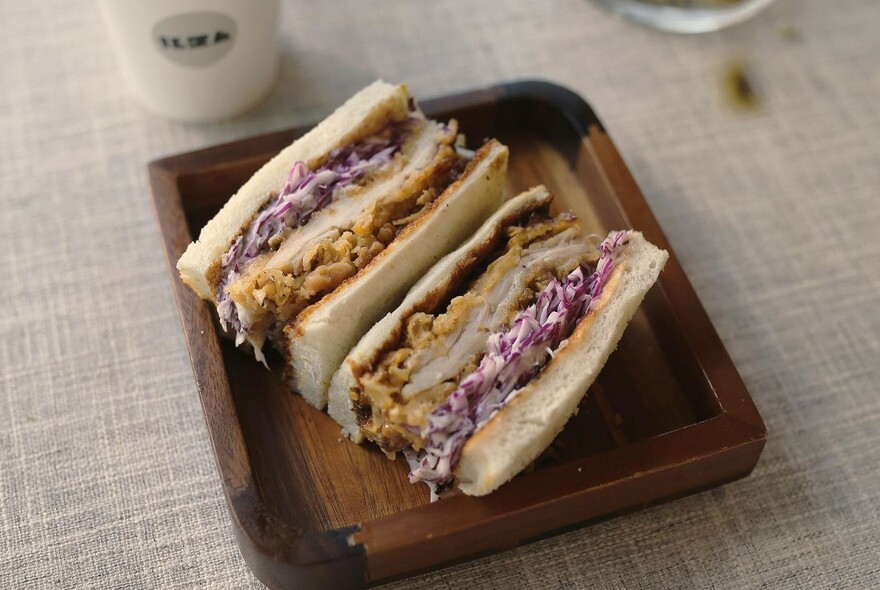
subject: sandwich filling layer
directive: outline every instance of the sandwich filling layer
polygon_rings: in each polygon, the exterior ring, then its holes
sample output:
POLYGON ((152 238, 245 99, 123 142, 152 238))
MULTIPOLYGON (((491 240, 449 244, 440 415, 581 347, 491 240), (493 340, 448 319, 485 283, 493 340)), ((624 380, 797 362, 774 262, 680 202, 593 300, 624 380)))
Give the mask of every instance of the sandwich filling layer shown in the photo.
POLYGON ((553 280, 540 294, 536 302, 518 314, 512 324, 503 331, 493 334, 488 343, 487 351, 478 368, 463 380, 446 402, 432 412, 420 433, 425 443, 417 458, 419 464, 410 474, 410 482, 424 481, 431 484, 442 485, 449 483, 467 440, 486 423, 532 379, 536 376, 562 346, 599 298, 615 265, 615 260, 627 238, 627 233, 622 231, 611 235, 600 245, 601 255, 595 270, 591 273, 580 265, 562 280, 553 280))
POLYGON ((237 344, 250 340, 258 359, 262 357, 260 350, 266 331, 292 317, 361 269, 390 243, 402 229, 440 194, 459 168, 459 158, 453 146, 456 136, 456 125, 444 126, 415 114, 405 121, 393 124, 374 136, 331 152, 323 165, 311 171, 302 161, 295 164, 280 194, 272 199, 235 241, 223 258, 215 296, 221 323, 235 330, 237 344))
POLYGON ((613 268, 615 259, 627 237, 625 231, 611 235, 597 249, 580 236, 573 217, 563 215, 554 219, 534 218, 524 226, 508 228, 509 238, 505 247, 462 295, 452 299, 443 314, 416 313, 407 318, 398 347, 381 354, 371 371, 358 377, 359 389, 351 393, 362 432, 390 454, 401 450, 417 455, 410 480, 441 484, 448 483, 465 442, 547 364, 599 296, 613 268))

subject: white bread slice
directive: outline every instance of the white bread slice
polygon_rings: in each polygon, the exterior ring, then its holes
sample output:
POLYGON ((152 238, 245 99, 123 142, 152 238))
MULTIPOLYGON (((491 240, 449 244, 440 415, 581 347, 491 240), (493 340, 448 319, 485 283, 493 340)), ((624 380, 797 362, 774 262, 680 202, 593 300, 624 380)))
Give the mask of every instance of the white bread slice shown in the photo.
POLYGON ((375 322, 398 304, 410 286, 443 256, 471 235, 502 204, 509 149, 493 139, 479 150, 462 175, 443 192, 420 217, 409 224, 394 241, 362 270, 317 303, 304 310, 284 330, 284 348, 287 361, 287 379, 292 388, 299 393, 313 406, 322 409, 327 405, 327 392, 334 373, 350 350, 375 322))
POLYGON ((488 494, 520 472, 546 449, 563 428, 596 378, 611 352, 615 349, 625 329, 645 295, 656 280, 668 257, 668 253, 647 242, 640 232, 632 232, 596 305, 587 317, 581 321, 568 341, 536 378, 520 391, 491 419, 471 437, 464 447, 455 473, 458 486, 465 494, 479 496, 488 494))
POLYGON ((504 229, 519 218, 548 204, 553 199, 544 186, 538 186, 508 201, 486 221, 468 241, 439 261, 409 292, 399 307, 385 316, 361 339, 344 360, 332 379, 329 390, 328 412, 341 425, 343 434, 356 443, 361 443, 364 439, 356 419, 349 392, 358 386, 356 376, 371 367, 386 343, 399 337, 403 321, 427 301, 443 296, 463 274, 479 262, 482 255, 493 249, 504 235, 504 229))
POLYGON ((300 160, 311 168, 323 161, 329 152, 336 148, 352 143, 376 133, 390 123, 405 120, 409 115, 408 103, 410 96, 406 85, 392 85, 378 80, 356 94, 310 131, 283 150, 256 172, 203 228, 198 239, 190 244, 177 263, 181 279, 202 298, 210 301, 214 301, 214 288, 221 259, 234 240, 271 197, 281 189, 293 165, 300 160))

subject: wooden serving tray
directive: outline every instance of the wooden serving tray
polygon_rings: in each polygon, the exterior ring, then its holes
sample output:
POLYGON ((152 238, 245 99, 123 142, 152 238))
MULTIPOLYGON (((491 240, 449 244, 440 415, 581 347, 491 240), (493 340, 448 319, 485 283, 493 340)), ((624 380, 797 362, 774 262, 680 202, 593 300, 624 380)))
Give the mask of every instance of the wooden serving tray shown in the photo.
POLYGON ((178 308, 209 433, 241 552, 258 577, 271 588, 364 587, 520 545, 570 528, 725 483, 751 473, 764 446, 767 431, 745 387, 644 198, 597 117, 580 97, 563 87, 532 81, 513 83, 425 102, 424 112, 439 119, 457 118, 472 144, 495 136, 512 148, 508 186, 511 195, 540 182, 555 192, 559 205, 575 210, 589 230, 603 235, 611 229, 637 228, 652 242, 670 251, 669 262, 578 412, 536 467, 483 499, 459 495, 431 504, 426 487, 408 484, 405 461, 389 462, 379 451, 342 441, 334 421, 285 389, 276 375, 219 338, 211 308, 179 281, 174 264, 192 238, 225 201, 265 161, 308 129, 301 127, 163 159, 148 164, 151 185, 178 308))

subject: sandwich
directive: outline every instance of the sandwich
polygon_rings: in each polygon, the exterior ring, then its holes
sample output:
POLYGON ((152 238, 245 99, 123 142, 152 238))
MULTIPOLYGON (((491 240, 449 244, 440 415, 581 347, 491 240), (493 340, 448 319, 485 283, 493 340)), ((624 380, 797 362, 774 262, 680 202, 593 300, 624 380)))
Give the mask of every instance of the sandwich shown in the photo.
POLYGON ((356 94, 327 118, 261 167, 205 226, 196 241, 190 244, 176 265, 182 280, 204 299, 214 304, 223 331, 265 363, 263 348, 268 340, 299 367, 288 371, 289 378, 315 407, 324 407, 330 378, 347 351, 372 323, 397 304, 409 288, 429 267, 474 232, 501 203, 508 149, 496 141, 486 143, 475 153, 465 149, 455 121, 444 123, 425 118, 405 86, 376 82, 356 94), (330 294, 335 294, 333 337, 310 339, 311 326, 319 326, 322 307, 330 294), (321 370, 302 378, 297 373, 309 366, 297 347, 304 339, 310 347, 309 358, 321 358, 321 370), (285 336, 285 328, 307 310, 316 321, 296 323, 285 336), (369 291, 369 305, 357 303, 369 291))
POLYGON ((411 463, 410 481, 429 483, 436 491, 456 485, 465 494, 480 496, 492 492, 532 463, 551 443, 571 416, 618 342, 631 317, 663 268, 668 255, 634 230, 614 231, 602 239, 585 236, 572 213, 550 214, 551 194, 540 185, 508 201, 464 244, 437 263, 408 293, 402 303, 367 332, 343 362, 331 382, 329 412, 342 425, 344 434, 356 442, 371 440, 391 457, 402 451, 411 463))

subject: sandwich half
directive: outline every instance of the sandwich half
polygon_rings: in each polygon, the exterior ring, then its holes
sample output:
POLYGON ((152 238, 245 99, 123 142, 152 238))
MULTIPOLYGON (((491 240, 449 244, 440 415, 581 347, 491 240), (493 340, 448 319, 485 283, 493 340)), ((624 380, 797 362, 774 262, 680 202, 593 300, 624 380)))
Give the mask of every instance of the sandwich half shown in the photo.
MULTIPOLYGON (((202 230, 197 241, 191 243, 176 265, 183 281, 216 307, 221 327, 265 363, 262 350, 267 339, 284 351, 283 327, 345 283, 352 285, 408 255, 399 245, 408 225, 416 221, 422 226, 445 210, 460 224, 460 233, 451 237, 460 240, 475 228, 500 205, 507 150, 495 141, 482 149, 482 159, 492 159, 502 178, 462 196, 458 181, 470 174, 473 153, 463 149, 455 120, 445 124, 425 118, 403 85, 391 85, 378 80, 352 97, 336 111, 258 170, 202 230), (384 265, 370 265, 382 254, 384 265)), ((379 304, 371 309, 380 314, 393 306, 420 273, 455 246, 448 240, 433 241, 422 236, 419 246, 430 252, 419 269, 418 264, 407 273, 385 273, 379 304)), ((358 319, 340 313, 335 324, 354 343, 367 327, 358 319)), ((321 408, 327 396, 318 393, 308 400, 321 408)))
POLYGON ((509 201, 491 217, 469 241, 443 259, 413 287, 400 306, 372 328, 345 359, 331 382, 329 411, 355 443, 369 438, 390 456, 404 452, 413 468, 410 481, 423 481, 441 489, 455 484, 467 495, 487 495, 521 471, 545 450, 570 418, 616 345, 633 314, 665 264, 668 254, 652 245, 636 231, 615 231, 602 240, 585 237, 572 214, 550 215, 551 194, 543 187, 536 187, 509 201))

